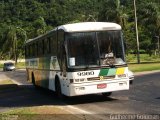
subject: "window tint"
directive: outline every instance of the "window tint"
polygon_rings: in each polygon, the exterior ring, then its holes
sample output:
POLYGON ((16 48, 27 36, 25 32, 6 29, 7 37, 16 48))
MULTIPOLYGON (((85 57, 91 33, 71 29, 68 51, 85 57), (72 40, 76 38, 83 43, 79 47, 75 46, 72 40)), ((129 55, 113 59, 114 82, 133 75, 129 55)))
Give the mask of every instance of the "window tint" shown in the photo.
POLYGON ((39 57, 43 55, 43 41, 41 40, 39 40, 38 45, 38 55, 39 57))
POLYGON ((50 41, 51 39, 50 44, 51 53, 54 55, 56 55, 57 51, 57 33, 55 32, 54 31, 53 36, 52 34, 50 41))
POLYGON ((44 54, 47 55, 45 54, 50 54, 50 37, 48 37, 48 38, 44 40, 44 54))

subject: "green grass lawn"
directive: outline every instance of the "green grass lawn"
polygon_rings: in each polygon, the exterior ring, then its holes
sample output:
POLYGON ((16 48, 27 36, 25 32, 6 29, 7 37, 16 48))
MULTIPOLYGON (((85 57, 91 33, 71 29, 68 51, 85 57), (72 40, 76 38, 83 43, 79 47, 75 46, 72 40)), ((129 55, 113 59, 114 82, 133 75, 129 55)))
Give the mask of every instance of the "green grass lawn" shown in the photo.
POLYGON ((140 62, 141 62, 140 64, 136 64, 137 62, 137 56, 133 54, 128 54, 130 55, 126 56, 127 62, 130 70, 134 72, 150 71, 156 70, 160 70, 160 57, 158 56, 156 56, 152 55, 151 57, 147 54, 140 54, 140 62))
POLYGON ((18 64, 17 62, 16 68, 22 68, 20 69, 25 68, 25 62, 19 62, 18 64))
MULTIPOLYGON (((158 62, 160 63, 160 57, 158 56, 153 56, 155 55, 150 56, 147 54, 140 54, 140 59, 141 63, 147 63, 145 62, 149 63, 153 62, 151 63, 158 62)), ((134 54, 128 54, 130 55, 126 55, 127 64, 128 63, 136 63, 137 61, 137 56, 134 54)))
POLYGON ((1 118, 5 120, 45 120, 43 119, 48 120, 54 120, 52 119, 57 120, 84 120, 83 117, 77 117, 81 115, 76 115, 72 114, 61 107, 53 106, 49 105, 51 106, 40 106, 26 107, 15 109, 13 109, 9 111, 1 113, 0 120, 1 120, 1 118))
POLYGON ((4 84, 2 85, 11 84, 15 84, 10 80, 1 80, 0 83, 0 85, 4 84))
POLYGON ((134 72, 140 72, 147 71, 160 70, 160 63, 144 63, 140 64, 128 64, 129 69, 134 72))

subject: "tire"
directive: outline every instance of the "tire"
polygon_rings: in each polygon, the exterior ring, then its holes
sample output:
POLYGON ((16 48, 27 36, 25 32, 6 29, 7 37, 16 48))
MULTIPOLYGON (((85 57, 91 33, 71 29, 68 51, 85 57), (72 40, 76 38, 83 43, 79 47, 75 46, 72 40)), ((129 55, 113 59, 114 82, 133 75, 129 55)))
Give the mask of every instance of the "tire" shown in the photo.
POLYGON ((61 87, 60 82, 57 78, 55 84, 55 88, 56 92, 55 90, 56 94, 57 97, 62 99, 63 97, 62 93, 61 92, 61 87))
POLYGON ((133 80, 130 80, 129 83, 131 86, 133 84, 133 80))
POLYGON ((107 97, 111 95, 113 93, 111 92, 105 92, 107 93, 102 93, 103 96, 107 97))
POLYGON ((32 82, 35 87, 35 78, 33 72, 32 74, 32 82))

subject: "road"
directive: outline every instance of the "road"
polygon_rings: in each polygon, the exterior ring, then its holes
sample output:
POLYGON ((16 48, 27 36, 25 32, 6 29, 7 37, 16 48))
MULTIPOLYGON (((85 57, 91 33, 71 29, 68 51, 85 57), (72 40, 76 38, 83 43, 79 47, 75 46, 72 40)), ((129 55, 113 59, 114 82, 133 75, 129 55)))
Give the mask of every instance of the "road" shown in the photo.
POLYGON ((14 80, 18 85, 15 85, 5 86, 0 85, 0 112, 4 111, 8 109, 23 107, 28 106, 33 106, 50 105, 61 106, 67 109, 74 114, 87 114, 96 115, 102 117, 104 117, 109 114, 159 114, 160 112, 160 92, 159 94, 160 88, 160 71, 144 74, 139 74, 135 76, 135 79, 133 85, 131 86, 129 91, 119 91, 115 92, 109 97, 104 97, 100 94, 93 95, 79 96, 60 100, 55 96, 53 92, 42 89, 35 89, 31 84, 26 81, 26 75, 25 71, 21 70, 17 71, 9 72, 0 72, 0 77, 1 79, 7 77, 6 78, 14 80))

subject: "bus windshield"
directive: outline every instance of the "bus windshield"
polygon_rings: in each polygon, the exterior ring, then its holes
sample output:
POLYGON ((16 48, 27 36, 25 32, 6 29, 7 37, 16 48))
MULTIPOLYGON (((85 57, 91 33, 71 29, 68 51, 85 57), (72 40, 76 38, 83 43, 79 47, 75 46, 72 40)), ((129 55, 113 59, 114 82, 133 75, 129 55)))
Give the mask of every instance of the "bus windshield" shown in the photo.
POLYGON ((68 63, 68 67, 77 68, 100 67, 99 66, 111 66, 126 64, 125 62, 124 55, 124 49, 123 42, 122 38, 121 31, 99 31, 97 32, 91 32, 71 33, 67 33, 66 36, 66 43, 67 41, 66 50, 68 63))

